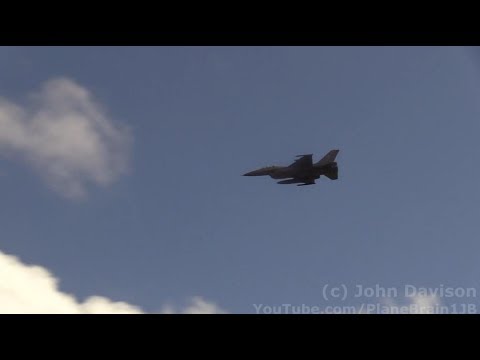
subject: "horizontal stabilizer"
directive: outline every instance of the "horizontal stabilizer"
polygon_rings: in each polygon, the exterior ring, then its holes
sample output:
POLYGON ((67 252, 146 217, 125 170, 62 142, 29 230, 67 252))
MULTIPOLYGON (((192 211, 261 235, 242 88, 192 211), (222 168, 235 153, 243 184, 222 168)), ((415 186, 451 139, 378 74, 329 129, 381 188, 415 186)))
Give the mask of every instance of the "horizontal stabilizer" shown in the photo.
POLYGON ((338 178, 338 167, 336 166, 330 169, 325 173, 323 174, 327 177, 332 180, 337 180, 338 178))

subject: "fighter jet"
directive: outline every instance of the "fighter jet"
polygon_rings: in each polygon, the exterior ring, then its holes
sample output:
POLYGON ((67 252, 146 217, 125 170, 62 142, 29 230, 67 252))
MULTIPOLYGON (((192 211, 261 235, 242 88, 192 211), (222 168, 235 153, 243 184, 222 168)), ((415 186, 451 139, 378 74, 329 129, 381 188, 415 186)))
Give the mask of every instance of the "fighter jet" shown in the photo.
POLYGON ((335 159, 339 151, 340 150, 331 150, 319 161, 317 163, 313 163, 312 158, 313 154, 297 155, 298 159, 288 166, 274 166, 264 167, 244 174, 244 176, 265 176, 267 175, 274 179, 288 179, 277 182, 279 184, 299 184, 296 186, 314 185, 317 178, 318 180, 322 174, 332 180, 338 180, 338 168, 335 159))

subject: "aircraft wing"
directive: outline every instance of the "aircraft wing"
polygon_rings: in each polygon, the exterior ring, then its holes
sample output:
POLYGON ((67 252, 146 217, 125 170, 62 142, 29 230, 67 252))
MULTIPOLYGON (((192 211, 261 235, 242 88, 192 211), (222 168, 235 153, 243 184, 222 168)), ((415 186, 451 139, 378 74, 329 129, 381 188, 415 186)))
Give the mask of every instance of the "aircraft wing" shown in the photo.
POLYGON ((308 154, 304 155, 297 155, 298 159, 296 160, 291 164, 287 167, 311 167, 313 164, 312 158, 312 154, 308 154))

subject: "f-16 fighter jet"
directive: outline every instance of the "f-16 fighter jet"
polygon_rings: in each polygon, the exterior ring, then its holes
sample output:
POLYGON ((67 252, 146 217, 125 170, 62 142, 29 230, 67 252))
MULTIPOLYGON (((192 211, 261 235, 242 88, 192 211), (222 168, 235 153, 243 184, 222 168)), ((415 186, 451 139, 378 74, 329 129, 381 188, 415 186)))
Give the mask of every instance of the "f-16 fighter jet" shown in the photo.
POLYGON ((319 161, 313 164, 312 157, 313 154, 299 155, 297 160, 288 166, 274 166, 264 167, 244 174, 244 176, 265 176, 267 175, 274 179, 288 179, 277 182, 279 184, 298 184, 297 186, 311 185, 315 184, 315 180, 319 178, 322 174, 332 180, 338 179, 338 168, 335 159, 339 151, 340 150, 331 150, 319 161))

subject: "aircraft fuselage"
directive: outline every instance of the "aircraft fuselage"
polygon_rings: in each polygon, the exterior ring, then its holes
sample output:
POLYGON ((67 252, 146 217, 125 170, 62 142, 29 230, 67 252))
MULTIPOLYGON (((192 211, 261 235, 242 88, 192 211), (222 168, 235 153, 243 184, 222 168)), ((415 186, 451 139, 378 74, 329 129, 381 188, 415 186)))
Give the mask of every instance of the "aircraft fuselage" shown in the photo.
POLYGON ((309 178, 318 179, 322 175, 324 175, 329 172, 334 168, 337 167, 337 163, 333 162, 325 166, 318 167, 314 166, 307 168, 293 168, 285 166, 276 166, 264 167, 244 174, 244 176, 269 176, 274 179, 301 178, 309 178))

